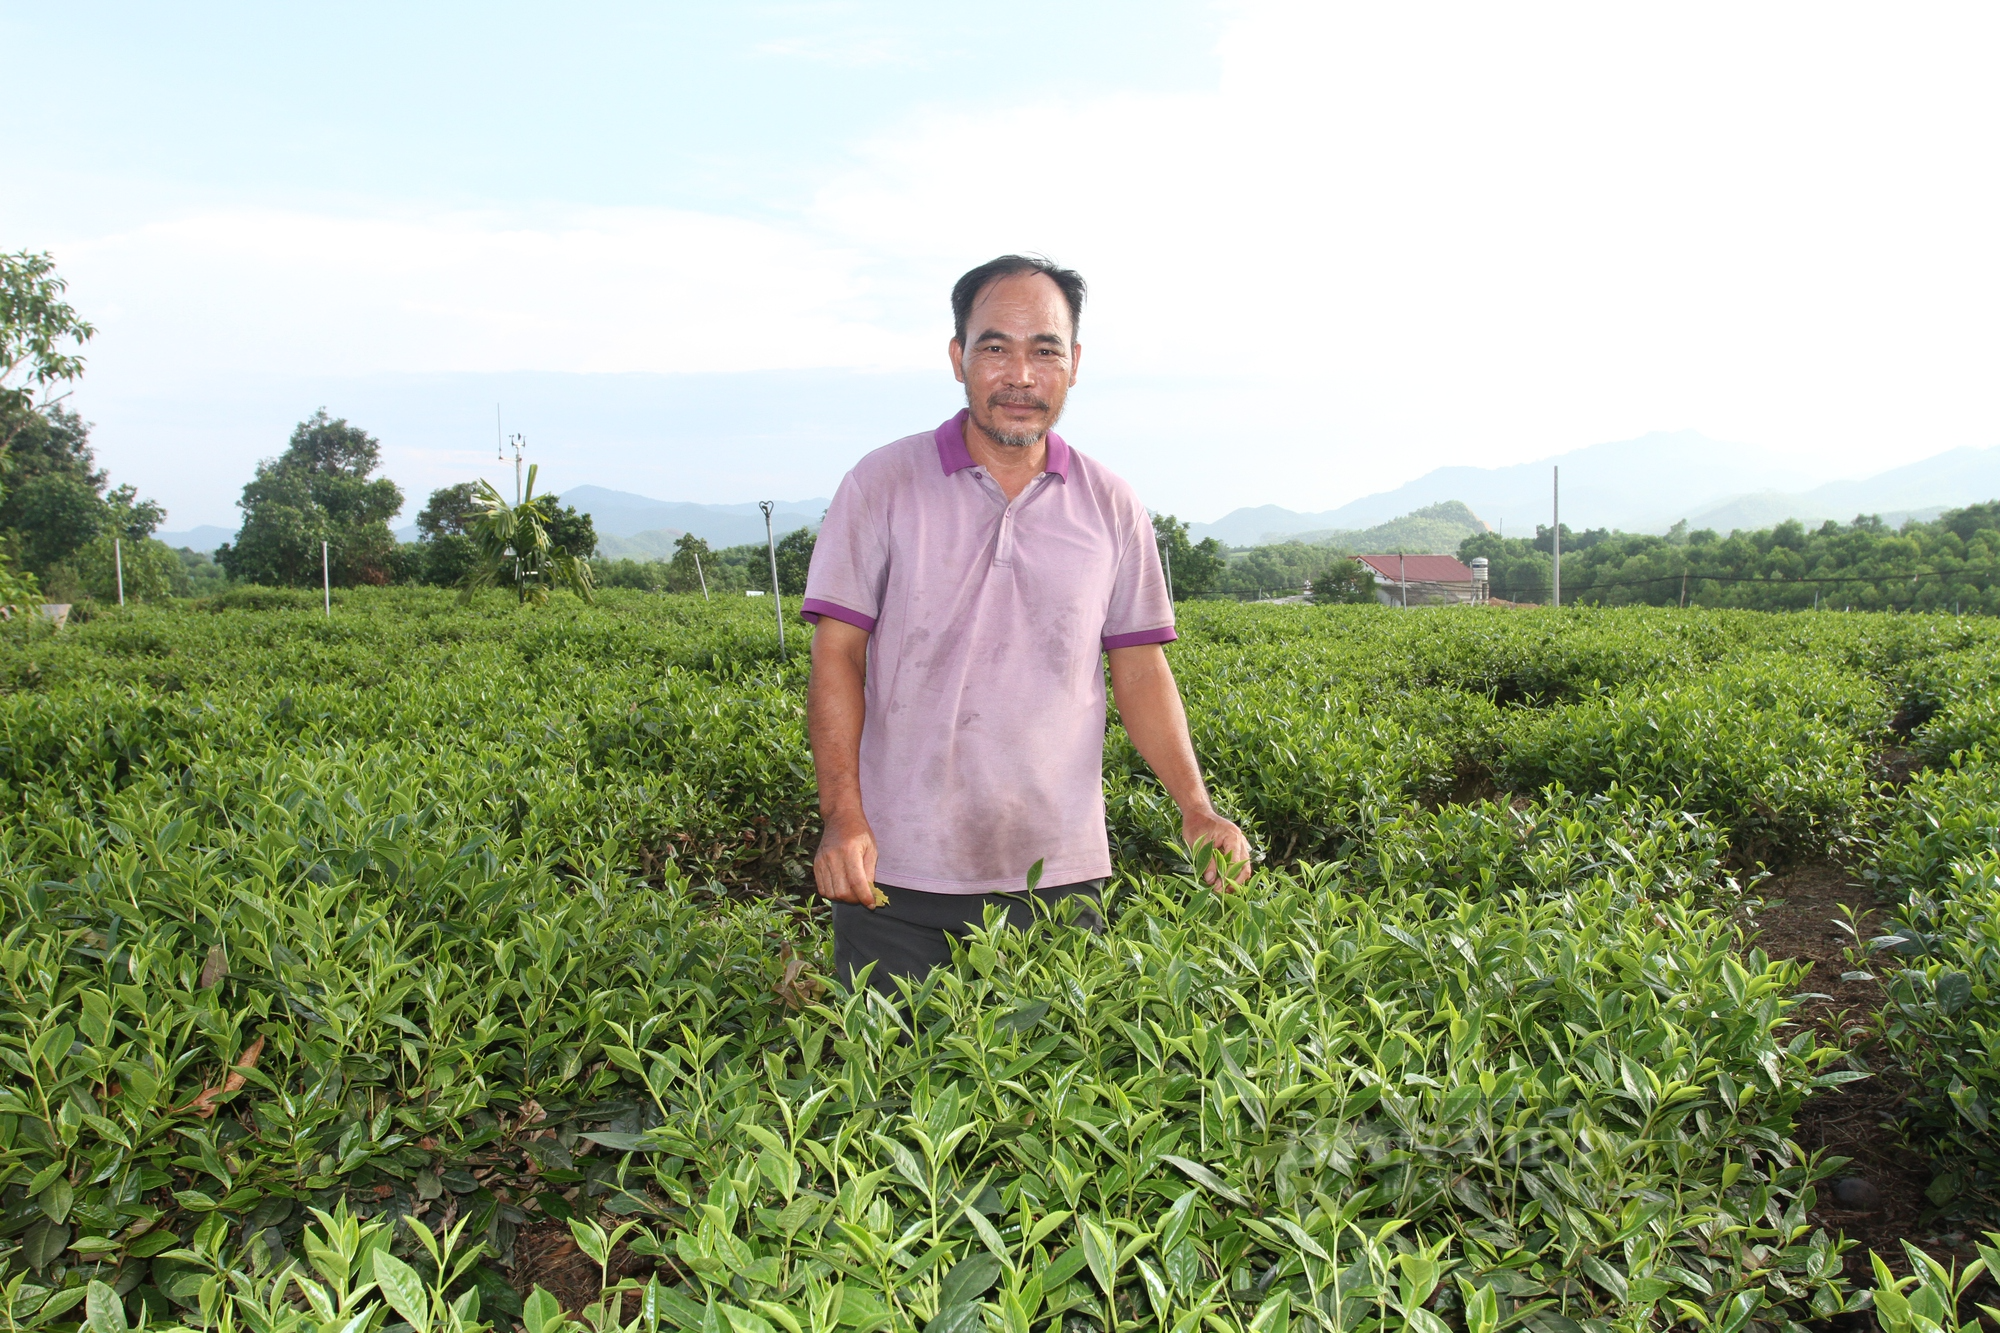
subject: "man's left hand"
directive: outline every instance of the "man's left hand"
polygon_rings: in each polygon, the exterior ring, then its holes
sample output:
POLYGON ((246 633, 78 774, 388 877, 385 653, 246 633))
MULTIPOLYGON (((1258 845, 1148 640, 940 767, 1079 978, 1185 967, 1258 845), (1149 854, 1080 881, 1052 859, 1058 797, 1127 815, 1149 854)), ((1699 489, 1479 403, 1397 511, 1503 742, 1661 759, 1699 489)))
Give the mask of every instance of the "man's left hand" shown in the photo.
POLYGON ((1183 841, 1193 850, 1198 865, 1207 859, 1202 871, 1204 883, 1223 892, 1230 892, 1235 885, 1246 884, 1252 874, 1252 853, 1246 838, 1237 825, 1210 810, 1182 814, 1183 841), (1213 849, 1213 855, 1204 859, 1203 848, 1213 849), (1229 873, 1226 882, 1223 875, 1225 870, 1229 873))

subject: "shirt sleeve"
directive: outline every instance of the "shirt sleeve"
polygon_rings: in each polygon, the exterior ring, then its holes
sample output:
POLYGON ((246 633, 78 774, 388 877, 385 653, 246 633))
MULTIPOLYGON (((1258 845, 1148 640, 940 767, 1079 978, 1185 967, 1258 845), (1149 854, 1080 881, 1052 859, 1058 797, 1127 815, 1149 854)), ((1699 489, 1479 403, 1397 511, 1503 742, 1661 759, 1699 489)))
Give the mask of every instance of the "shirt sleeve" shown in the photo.
POLYGON ((828 509, 815 543, 800 615, 815 625, 823 616, 837 619, 872 633, 879 613, 888 571, 886 532, 856 475, 851 471, 842 481, 828 509))
POLYGON ((1168 596, 1157 546, 1147 514, 1134 500, 1127 508, 1126 536, 1114 577, 1102 639, 1104 650, 1174 641, 1177 637, 1171 600, 1168 596))

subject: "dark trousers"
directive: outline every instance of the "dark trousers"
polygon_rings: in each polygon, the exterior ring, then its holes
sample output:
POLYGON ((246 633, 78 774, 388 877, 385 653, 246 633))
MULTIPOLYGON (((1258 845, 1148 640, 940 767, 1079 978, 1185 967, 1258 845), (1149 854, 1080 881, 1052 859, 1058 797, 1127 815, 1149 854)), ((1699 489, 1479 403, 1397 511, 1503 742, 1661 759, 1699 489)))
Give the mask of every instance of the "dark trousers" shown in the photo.
POLYGON ((835 942, 834 965, 843 983, 852 988, 857 972, 874 962, 869 984, 885 994, 896 994, 895 977, 918 981, 951 960, 951 938, 965 939, 974 928, 983 927, 987 905, 1005 906, 1008 925, 1021 930, 1033 922, 1040 903, 1045 910, 1076 894, 1089 900, 1077 913, 1076 924, 1095 933, 1102 933, 1101 893, 1106 881, 1101 879, 1060 886, 1040 887, 1030 891, 983 894, 940 894, 881 885, 889 905, 871 909, 845 902, 832 903, 835 942))

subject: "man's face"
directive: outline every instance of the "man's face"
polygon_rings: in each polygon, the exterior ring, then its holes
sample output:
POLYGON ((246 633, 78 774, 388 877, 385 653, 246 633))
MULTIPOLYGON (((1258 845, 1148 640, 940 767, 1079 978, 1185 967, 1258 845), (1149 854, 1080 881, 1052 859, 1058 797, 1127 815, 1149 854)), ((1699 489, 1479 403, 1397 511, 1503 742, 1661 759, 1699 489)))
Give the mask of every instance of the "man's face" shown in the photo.
POLYGON ((1040 441, 1061 417, 1068 387, 1074 384, 1081 346, 1072 342, 1071 314, 1066 300, 1055 282, 1039 272, 1007 276, 989 283, 975 302, 967 322, 968 342, 951 341, 950 353, 957 378, 965 384, 971 421, 989 438, 1001 446, 1026 448, 1040 441))

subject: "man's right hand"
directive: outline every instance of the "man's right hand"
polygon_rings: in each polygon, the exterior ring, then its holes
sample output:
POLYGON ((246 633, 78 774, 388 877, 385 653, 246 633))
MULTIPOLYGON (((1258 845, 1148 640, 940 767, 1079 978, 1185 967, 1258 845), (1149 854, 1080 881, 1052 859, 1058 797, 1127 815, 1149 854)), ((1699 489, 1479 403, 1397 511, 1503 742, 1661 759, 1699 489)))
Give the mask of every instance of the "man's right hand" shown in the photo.
POLYGON ((877 850, 873 833, 865 817, 858 814, 829 817, 813 866, 818 895, 831 901, 855 903, 873 910, 878 904, 878 892, 874 884, 877 850))

